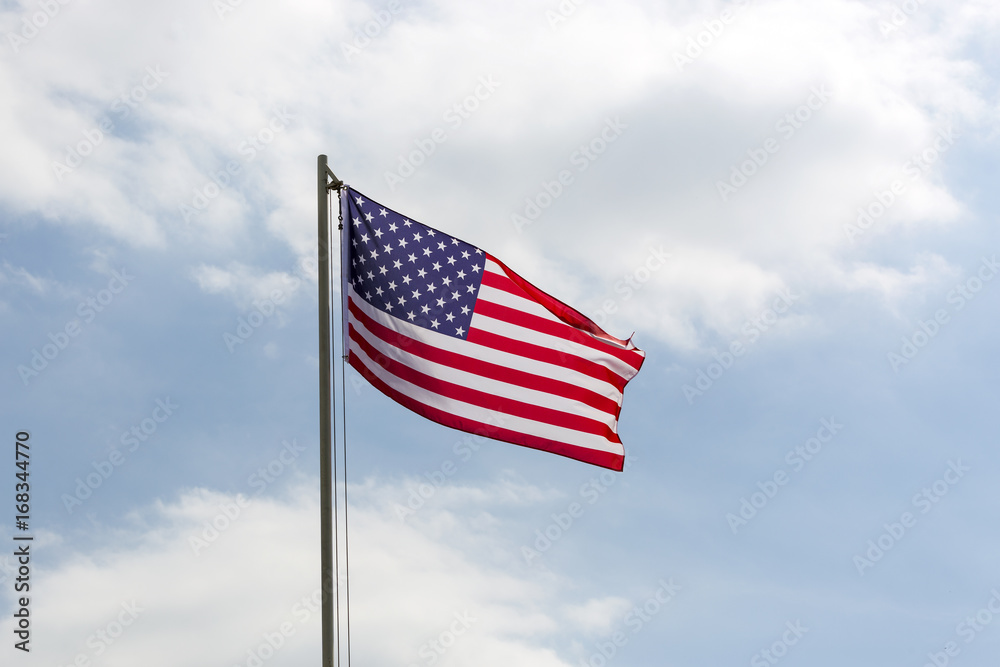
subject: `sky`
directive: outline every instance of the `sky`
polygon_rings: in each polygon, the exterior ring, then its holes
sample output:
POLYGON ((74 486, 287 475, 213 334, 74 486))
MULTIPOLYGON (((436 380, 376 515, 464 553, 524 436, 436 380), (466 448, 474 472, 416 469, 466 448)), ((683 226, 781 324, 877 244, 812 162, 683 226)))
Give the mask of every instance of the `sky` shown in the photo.
POLYGON ((0 651, 3 665, 226 667, 317 665, 320 657, 316 213, 316 156, 324 153, 337 177, 384 205, 487 250, 534 284, 646 351, 646 363, 627 389, 618 429, 627 452, 623 473, 460 433, 421 419, 337 365, 347 419, 352 660, 365 665, 685 666, 716 665, 986 667, 1000 655, 1000 543, 995 514, 997 362, 1000 232, 996 224, 1000 5, 984 1, 581 0, 463 3, 452 0, 364 2, 8 0, 0 4, 0 351, 0 495, 0 651), (17 567, 14 536, 30 534, 30 653, 16 649, 17 567), (16 528, 16 440, 30 451, 29 531, 16 528))

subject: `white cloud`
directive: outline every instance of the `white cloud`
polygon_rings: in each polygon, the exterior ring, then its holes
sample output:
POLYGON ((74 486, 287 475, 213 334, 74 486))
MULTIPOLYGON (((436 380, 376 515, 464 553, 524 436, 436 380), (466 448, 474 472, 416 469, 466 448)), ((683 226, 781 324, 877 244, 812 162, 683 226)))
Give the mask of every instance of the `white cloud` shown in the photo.
MULTIPOLYGON (((318 612, 311 612, 309 599, 318 588, 318 496, 314 480, 291 488, 285 498, 239 496, 200 489, 184 491, 177 499, 132 511, 121 526, 95 526, 92 544, 114 544, 82 552, 63 542, 64 556, 48 568, 35 567, 32 606, 36 623, 31 656, 38 664, 70 664, 79 654, 105 665, 160 665, 241 664, 286 622, 287 637, 272 664, 312 664, 319 654, 318 612)), ((451 486, 412 519, 402 523, 391 507, 394 500, 405 500, 409 485, 370 481, 351 490, 351 585, 353 649, 368 665, 425 664, 427 652, 436 654, 441 665, 484 664, 567 665, 550 647, 552 638, 599 631, 625 608, 622 599, 565 600, 564 585, 549 577, 540 578, 520 565, 518 547, 506 541, 496 523, 476 522, 477 514, 512 503, 525 507, 549 494, 506 477, 473 493, 451 486)), ((8 614, 2 630, 9 635, 11 622, 8 614)))
POLYGON ((266 273, 234 261, 228 268, 205 265, 201 265, 192 271, 192 276, 202 290, 210 294, 225 294, 231 297, 238 306, 246 308, 256 301, 269 301, 282 304, 302 286, 302 279, 288 272, 275 271, 266 273))
MULTIPOLYGON (((383 202, 486 247, 527 261, 514 269, 531 275, 533 255, 550 261, 543 286, 613 285, 630 266, 632 250, 654 242, 676 249, 676 266, 689 269, 682 278, 664 272, 634 301, 653 321, 628 316, 635 327, 687 350, 751 315, 778 286, 795 286, 812 266, 840 266, 814 273, 810 290, 852 291, 858 284, 845 279, 855 250, 842 229, 883 190, 949 125, 968 137, 996 133, 995 91, 969 51, 986 47, 998 11, 986 3, 966 2, 947 10, 925 5, 898 30, 884 36, 878 28, 892 6, 833 0, 808 3, 774 0, 749 3, 718 33, 722 12, 734 3, 586 3, 553 28, 545 12, 558 7, 527 2, 492 6, 444 2, 400 8, 360 52, 346 59, 342 48, 386 7, 358 2, 302 3, 290 7, 244 2, 222 18, 206 3, 67 5, 35 39, 0 65, 0 129, 17 144, 0 159, 0 196, 18 212, 38 212, 55 223, 86 224, 132 244, 205 249, 221 267, 260 234, 306 258, 314 252, 314 155, 327 152, 338 175, 383 202), (526 233, 514 236, 509 218, 562 169, 573 171, 574 182, 526 233), (780 149, 725 203, 716 187, 769 137, 779 139, 780 149), (415 174, 392 191, 383 177, 438 126, 448 134, 415 174), (570 157, 614 116, 629 127, 586 171, 576 171, 570 157), (105 119, 116 125, 76 170, 59 182, 51 166, 105 119), (456 127, 445 119, 448 109, 474 92, 484 76, 501 84, 456 127), (831 97, 788 137, 777 126, 824 85, 831 97), (152 67, 168 73, 136 101, 131 96, 152 67), (705 44, 691 62, 679 68, 675 57, 700 37, 705 44), (114 104, 125 95, 135 103, 125 118, 114 104)), ((861 245, 885 242, 894 234, 960 222, 969 215, 944 176, 949 154, 943 155, 906 189, 861 245)), ((5 25, 15 26, 30 6, 4 13, 5 25)), ((222 278, 197 269, 206 289, 222 278)))

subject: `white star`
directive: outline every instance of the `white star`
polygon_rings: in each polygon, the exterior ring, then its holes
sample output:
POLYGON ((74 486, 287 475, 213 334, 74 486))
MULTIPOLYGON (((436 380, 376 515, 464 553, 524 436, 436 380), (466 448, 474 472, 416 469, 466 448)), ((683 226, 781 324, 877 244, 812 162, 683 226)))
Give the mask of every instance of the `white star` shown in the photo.
POLYGON ((469 255, 468 251, 463 251, 462 254, 462 258, 465 259, 469 259, 470 257, 470 253, 469 255))
POLYGON ((396 231, 398 227, 397 226, 394 222, 390 223, 390 224, 389 228, 391 232, 395 232, 396 231))
POLYGON ((371 292, 369 291, 368 290, 365 294, 365 299, 367 300, 371 300, 372 296, 371 292))
POLYGON ((391 311, 393 307, 393 305, 389 302, 388 301, 385 305, 385 307, 387 311, 391 311))
POLYGON ((458 239, 454 238, 452 238, 452 244, 454 245, 458 245, 459 243, 458 239))
POLYGON ((435 233, 433 229, 428 229, 426 230, 429 236, 433 237, 435 234, 435 233))
POLYGON ((408 227, 411 226, 411 222, 407 219, 404 219, 404 223, 403 221, 404 226, 408 227))
POLYGON ((387 273, 388 269, 384 266, 380 266, 379 269, 381 275, 385 275, 387 273))
POLYGON ((482 254, 482 250, 478 248, 475 249, 476 254, 482 254))
POLYGON ((399 297, 398 298, 398 303, 401 305, 405 305, 406 301, 405 297, 401 296, 399 297))
POLYGON ((469 294, 470 292, 470 294, 475 292, 475 286, 473 285, 468 285, 466 287, 469 294))
POLYGON ((370 237, 369 237, 367 233, 361 236, 361 240, 366 243, 368 243, 370 237))
POLYGON ((457 278, 460 279, 460 280, 465 278, 465 274, 464 270, 460 270, 457 274, 457 278))
POLYGON ((449 257, 447 261, 448 261, 449 265, 453 265, 456 261, 454 257, 452 256, 450 257, 449 257))
POLYGON ((413 321, 414 320, 416 316, 414 312, 410 311, 407 315, 408 319, 411 321, 413 321))
POLYGON ((403 277, 403 282, 408 285, 411 281, 411 279, 409 275, 407 275, 403 277))
POLYGON ((435 283, 430 283, 426 286, 426 290, 433 293, 436 288, 437 287, 433 284, 435 283))
POLYGON ((356 202, 358 206, 360 206, 364 204, 366 202, 362 199, 363 198, 359 196, 356 198, 356 202))
POLYGON ((432 268, 437 271, 439 271, 441 267, 441 266, 439 263, 435 262, 434 264, 433 262, 432 268))
POLYGON ((422 236, 419 231, 413 235, 413 239, 418 242, 422 240, 422 236))
POLYGON ((378 255, 378 251, 375 249, 373 249, 370 256, 371 256, 372 259, 377 259, 378 255))
POLYGON ((446 276, 447 277, 442 278, 442 283, 446 286, 450 286, 451 280, 451 279, 446 276))
POLYGON ((374 278, 374 273, 371 271, 370 270, 367 274, 367 278, 370 280, 374 278))
POLYGON ((467 306, 463 306, 461 310, 461 311, 463 315, 467 315, 468 314, 470 309, 467 306))
POLYGON ((370 213, 365 213, 365 217, 368 222, 370 222, 372 221, 374 216, 370 213))
POLYGON ((456 300, 460 298, 460 293, 456 291, 452 293, 452 299, 455 300, 456 300))
POLYGON ((436 302, 439 308, 442 308, 445 302, 444 298, 440 298, 436 300, 436 302))
POLYGON ((387 215, 387 213, 386 209, 382 208, 380 210, 380 215, 384 217, 388 216, 387 215))
POLYGON ((375 236, 380 239, 383 234, 384 233, 380 230, 382 229, 375 229, 374 232, 375 236))
POLYGON ((430 248, 424 248, 424 254, 425 256, 429 256, 431 255, 431 251, 430 248))
POLYGON ((424 269, 420 268, 418 271, 418 275, 420 278, 424 278, 426 276, 426 272, 424 269))
POLYGON ((473 271, 478 272, 482 270, 482 269, 483 268, 478 265, 474 265, 472 268, 473 271))
POLYGON ((352 246, 356 248, 357 246, 357 240, 353 238, 352 239, 352 246))
POLYGON ((416 255, 411 253, 408 257, 409 261, 412 263, 416 261, 416 255))
POLYGON ((439 327, 439 322, 437 319, 430 321, 431 326, 436 329, 439 327))
POLYGON ((389 281, 388 285, 390 289, 395 290, 397 287, 396 283, 393 281, 389 281))
POLYGON ((407 243, 407 242, 404 238, 400 238, 398 241, 399 245, 404 248, 406 247, 407 243))
POLYGON ((401 261, 399 260, 394 260, 393 265, 394 268, 397 269, 401 268, 401 261))
POLYGON ((439 242, 438 245, 439 250, 444 250, 446 246, 444 242, 439 242))
POLYGON ((382 296, 384 291, 383 291, 381 287, 376 287, 376 295, 380 296, 381 297, 382 296))
POLYGON ((448 322, 452 322, 454 319, 454 315, 450 313, 446 313, 446 318, 448 322))
POLYGON ((425 305, 421 306, 421 308, 422 314, 426 314, 428 313, 430 309, 429 306, 425 305))
POLYGON ((459 327, 456 331, 456 335, 462 336, 463 334, 464 336, 464 329, 463 327, 459 327))
POLYGON ((421 297, 419 290, 414 290, 412 293, 413 298, 418 299, 421 297))
POLYGON ((392 252, 392 248, 391 244, 386 244, 384 248, 384 253, 388 254, 392 252))

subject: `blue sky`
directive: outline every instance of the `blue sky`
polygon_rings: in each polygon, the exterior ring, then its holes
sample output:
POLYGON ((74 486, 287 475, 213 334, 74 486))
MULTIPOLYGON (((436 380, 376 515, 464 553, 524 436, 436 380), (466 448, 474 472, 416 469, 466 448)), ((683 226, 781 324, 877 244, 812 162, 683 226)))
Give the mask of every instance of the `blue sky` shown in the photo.
MULTIPOLYGON (((504 443, 472 441, 396 406, 348 370, 346 385, 351 486, 352 644, 354 659, 373 665, 843 665, 990 665, 1000 650, 995 484, 997 256, 997 8, 989 2, 717 1, 641 2, 245 2, 6 2, 0 12, 0 123, 8 143, 0 158, 0 319, 3 329, 1 494, 14 495, 14 434, 31 431, 33 652, 12 649, 13 558, 0 556, 4 665, 308 665, 319 660, 320 624, 309 599, 318 586, 318 425, 315 248, 315 162, 325 152, 336 175, 379 202, 490 251, 530 281, 645 349, 646 365, 628 387, 619 427, 629 463, 621 475, 504 443), (243 321, 257 323, 243 343, 231 343, 243 321)), ((0 533, 9 546, 15 529, 9 502, 0 533)))

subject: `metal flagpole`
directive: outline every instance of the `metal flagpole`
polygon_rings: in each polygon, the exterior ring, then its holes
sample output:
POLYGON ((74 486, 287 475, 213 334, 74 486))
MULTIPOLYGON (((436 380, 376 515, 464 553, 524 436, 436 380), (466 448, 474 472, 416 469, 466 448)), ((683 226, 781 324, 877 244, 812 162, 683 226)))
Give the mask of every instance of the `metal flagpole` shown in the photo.
POLYGON ((333 526, 333 493, 331 473, 332 451, 332 353, 330 288, 331 284, 330 249, 330 228, 328 198, 328 190, 332 187, 339 187, 343 183, 327 168, 327 155, 318 155, 318 290, 319 312, 319 382, 320 418, 321 565, 322 667, 334 667, 334 590, 335 586, 333 526))

